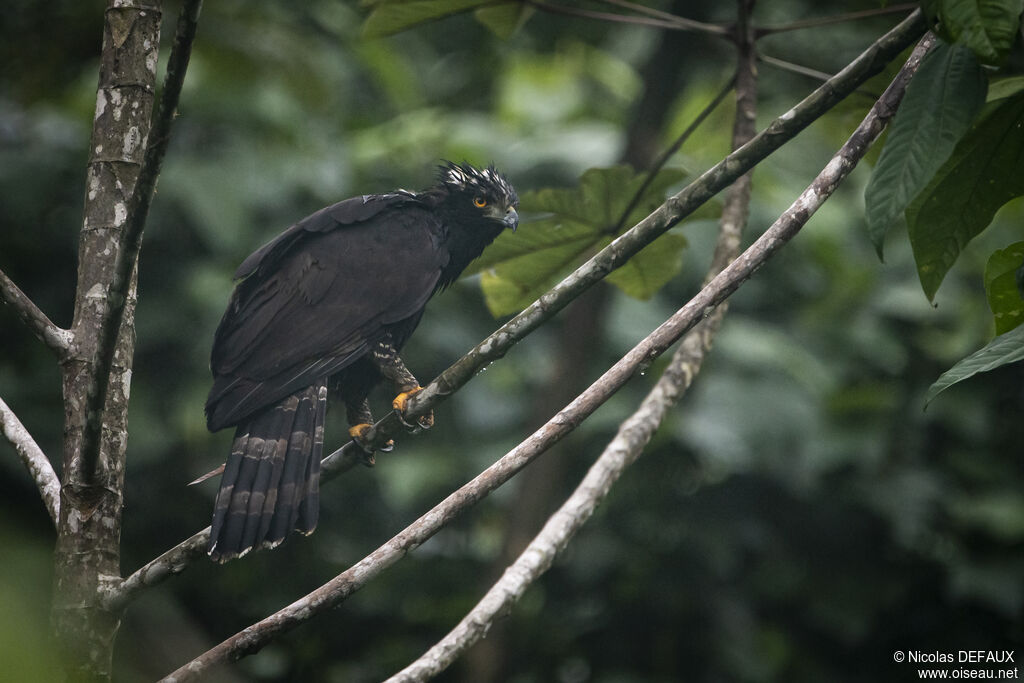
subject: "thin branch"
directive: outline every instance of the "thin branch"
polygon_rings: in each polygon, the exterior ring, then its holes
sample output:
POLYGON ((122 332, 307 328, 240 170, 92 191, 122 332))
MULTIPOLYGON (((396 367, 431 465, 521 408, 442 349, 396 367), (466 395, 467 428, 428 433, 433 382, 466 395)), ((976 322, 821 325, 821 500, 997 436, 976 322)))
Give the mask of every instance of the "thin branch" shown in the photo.
MULTIPOLYGON (((767 55, 758 52, 758 59, 764 63, 782 70, 794 73, 821 82, 826 81, 833 76, 828 73, 817 70, 767 55)), ((873 101, 877 100, 879 96, 877 92, 872 92, 859 88, 854 93, 868 98, 873 101)))
POLYGON ((52 521, 56 524, 59 518, 60 496, 60 482, 49 460, 15 414, 4 401, 0 398, 0 430, 16 451, 35 482, 52 521))
POLYGON ((540 0, 522 0, 523 4, 549 13, 616 23, 634 24, 672 30, 693 30, 690 26, 671 20, 647 16, 637 16, 604 12, 568 6, 551 4, 540 0))
POLYGON ((117 341, 123 321, 133 273, 136 265, 150 205, 170 138, 171 131, 196 32, 202 0, 185 0, 180 13, 160 99, 147 140, 143 163, 134 187, 128 210, 128 216, 120 242, 106 298, 106 305, 98 332, 93 367, 94 390, 88 392, 88 417, 81 447, 82 474, 85 481, 92 481, 101 447, 101 417, 107 401, 109 382, 117 348, 117 341))
POLYGON ((735 85, 736 79, 734 75, 720 90, 710 103, 703 109, 669 147, 664 151, 647 172, 646 177, 629 202, 610 232, 615 235, 624 227, 629 217, 639 204, 647 189, 664 166, 710 115, 725 98, 735 85))
MULTIPOLYGON (((554 559, 589 518, 627 467, 638 458, 669 410, 688 389, 699 372, 728 307, 727 300, 687 333, 666 370, 636 412, 620 425, 617 435, 607 446, 576 489, 496 583, 452 631, 420 657, 387 681, 421 681, 432 678, 448 667, 467 649, 485 635, 498 616, 505 613, 551 565, 554 559)), ((737 103, 732 148, 739 148, 754 136, 757 92, 753 34, 749 22, 754 0, 739 0, 737 40, 737 103)), ((749 214, 751 174, 747 173, 732 186, 724 208, 714 254, 704 282, 709 282, 739 255, 740 236, 749 214)))
POLYGON ((580 423, 634 374, 646 367, 661 353, 708 315, 797 233, 852 169, 895 112, 906 85, 932 41, 930 34, 913 53, 904 68, 873 108, 871 113, 816 179, 767 231, 684 306, 615 364, 587 389, 537 431, 473 480, 462 487, 361 561, 322 586, 274 614, 232 636, 163 679, 167 682, 193 680, 213 665, 254 653, 278 636, 323 611, 332 608, 413 549, 427 540, 457 515, 506 481, 580 423))
MULTIPOLYGON (((686 349, 684 345, 674 356, 672 362, 637 411, 622 424, 616 437, 612 440, 573 493, 495 584, 455 628, 417 660, 389 679, 386 683, 410 683, 428 680, 447 668, 462 652, 485 635, 491 623, 521 598, 528 586, 548 569, 557 555, 593 513, 623 471, 636 460, 667 411, 689 385, 693 376, 686 363, 686 349)), ((844 145, 806 190, 738 261, 761 262, 796 234, 854 167, 894 113, 909 81, 929 46, 928 38, 919 45, 897 77, 844 145)), ((711 283, 725 276, 725 271, 711 283)))
POLYGON ((825 72, 770 56, 763 53, 759 53, 758 57, 760 61, 780 69, 808 77, 820 82, 824 82, 833 76, 825 72))
MULTIPOLYGON (((490 363, 504 356, 512 346, 553 316, 573 299, 686 216, 792 138, 883 67, 924 32, 922 16, 917 13, 880 38, 838 74, 792 109, 771 123, 768 128, 667 201, 649 216, 624 234, 528 307, 473 348, 429 384, 408 403, 406 414, 410 420, 425 414, 441 403, 490 363)), ((207 528, 148 563, 107 593, 106 599, 113 604, 125 605, 141 590, 183 570, 190 562, 203 554, 196 551, 196 540, 209 533, 207 528)), ((323 459, 321 479, 327 481, 365 461, 363 451, 349 442, 323 459)), ((404 431, 397 416, 390 413, 375 424, 366 440, 378 446, 404 431)))
POLYGON ((831 16, 805 19, 782 25, 761 27, 756 30, 757 37, 796 30, 806 29, 847 22, 861 19, 894 14, 906 14, 918 8, 918 3, 906 3, 892 6, 852 12, 831 16))
POLYGON ((56 326, 34 303, 4 272, 0 269, 0 300, 11 306, 22 320, 43 343, 54 352, 58 359, 64 358, 72 339, 71 331, 56 326))
POLYGON ((687 30, 722 37, 732 36, 730 29, 723 25, 701 22, 683 17, 638 3, 627 0, 604 0, 606 3, 632 10, 652 17, 659 18, 672 23, 680 30, 687 30))

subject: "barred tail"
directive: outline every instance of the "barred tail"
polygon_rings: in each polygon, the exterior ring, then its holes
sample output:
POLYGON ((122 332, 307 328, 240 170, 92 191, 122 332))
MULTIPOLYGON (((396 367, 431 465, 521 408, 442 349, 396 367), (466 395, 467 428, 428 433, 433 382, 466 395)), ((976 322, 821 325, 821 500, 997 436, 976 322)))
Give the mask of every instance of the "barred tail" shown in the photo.
POLYGON ((324 381, 297 392, 238 426, 216 499, 208 552, 214 561, 223 562, 245 554, 255 547, 273 547, 281 543, 292 528, 308 535, 316 528, 319 506, 319 471, 323 448, 323 429, 328 385, 324 381))

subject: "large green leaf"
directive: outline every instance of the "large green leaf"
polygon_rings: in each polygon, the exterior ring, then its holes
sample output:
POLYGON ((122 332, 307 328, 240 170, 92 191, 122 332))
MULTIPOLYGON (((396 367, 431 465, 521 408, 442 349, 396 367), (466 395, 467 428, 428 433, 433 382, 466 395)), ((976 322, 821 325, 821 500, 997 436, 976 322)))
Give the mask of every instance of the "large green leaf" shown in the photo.
MULTIPOLYGON (((586 170, 576 188, 549 188, 527 193, 521 198, 520 209, 523 214, 547 214, 537 220, 524 222, 515 233, 506 231, 466 271, 466 275, 482 271, 482 287, 490 310, 497 316, 517 312, 537 298, 579 264, 584 257, 605 246, 624 229, 632 226, 662 202, 667 188, 684 178, 683 171, 668 168, 657 173, 623 221, 623 216, 644 184, 646 174, 638 174, 627 166, 586 170)), ((639 253, 608 280, 630 295, 643 298, 651 296, 679 271, 685 239, 667 234, 639 253)))
POLYGON ((1020 75, 1001 78, 992 79, 989 84, 987 99, 988 102, 1013 96, 1024 90, 1024 75, 1020 75))
MULTIPOLYGON (((583 256, 608 242, 610 238, 598 235, 586 225, 547 219, 524 225, 515 235, 516 239, 502 240, 502 245, 497 242, 485 251, 485 257, 493 262, 482 272, 482 286, 487 304, 493 315, 500 316, 517 312, 533 301, 555 284, 579 262, 583 256)), ((472 270, 480 270, 476 265, 471 265, 472 270)))
POLYGON ((404 31, 416 25, 466 11, 487 4, 490 0, 379 0, 370 3, 374 8, 363 24, 363 34, 367 37, 381 37, 404 31))
POLYGON ((969 128, 974 117, 985 101, 986 80, 981 67, 968 48, 941 43, 925 57, 917 74, 909 85, 903 101, 893 122, 885 145, 865 192, 867 231, 881 259, 885 235, 893 225, 902 220, 906 208, 925 187, 954 150, 958 140, 969 128))
POLYGON ((995 338, 982 349, 963 359, 942 375, 928 390, 925 401, 926 406, 941 392, 953 385, 981 372, 987 372, 1008 364, 1024 360, 1024 326, 1018 326, 1011 331, 995 338))
POLYGON ((570 251, 574 254, 580 253, 595 243, 596 238, 593 227, 585 222, 566 219, 559 216, 549 216, 541 219, 525 222, 520 225, 516 232, 504 231, 484 253, 464 270, 464 277, 505 264, 515 264, 535 253, 570 251))
POLYGON ((1024 242, 1017 242, 1003 249, 995 251, 990 257, 986 265, 984 279, 988 302, 994 316, 997 334, 1008 332, 1024 322, 1024 299, 1018 286, 1018 274, 1024 263, 1024 242))
POLYGON ((630 214, 619 224, 626 209, 644 183, 647 174, 636 172, 626 164, 605 168, 593 168, 584 172, 577 188, 568 189, 558 188, 545 189, 523 195, 520 208, 525 212, 551 212, 562 218, 578 221, 589 225, 604 234, 616 233, 625 227, 630 227, 661 203, 666 189, 684 178, 686 173, 678 169, 664 169, 657 173, 630 214))
POLYGON ((957 146, 953 154, 938 172, 928 186, 907 209, 908 230, 922 286, 931 301, 946 274, 968 242, 988 226, 997 210, 1010 199, 1024 194, 1024 92, 1014 96, 998 100, 987 106, 977 122, 957 146))
POLYGON ((941 35, 949 40, 969 47, 982 62, 993 64, 1001 62, 1009 51, 1019 26, 1020 16, 1024 7, 1022 0, 926 0, 921 4, 924 10, 941 35))
POLYGON ((687 245, 686 239, 681 235, 669 233, 658 238, 635 255, 624 265, 607 276, 608 281, 618 287, 629 296, 640 299, 649 299, 681 270, 683 251, 687 245))

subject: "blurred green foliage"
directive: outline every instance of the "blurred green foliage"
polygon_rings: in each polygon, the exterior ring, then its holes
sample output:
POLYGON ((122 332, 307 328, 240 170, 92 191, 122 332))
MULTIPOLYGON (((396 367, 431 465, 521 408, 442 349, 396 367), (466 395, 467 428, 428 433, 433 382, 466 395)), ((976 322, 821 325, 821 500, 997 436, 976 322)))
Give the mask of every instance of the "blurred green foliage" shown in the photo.
MULTIPOLYGON (((960 383, 922 410, 926 389, 943 370, 986 343, 993 331, 980 283, 988 256, 1024 217, 1024 203, 1012 201, 995 215, 996 227, 967 246, 931 307, 921 293, 907 240, 889 245, 886 265, 879 264, 863 231, 863 192, 870 170, 858 169, 797 238, 735 295, 720 338, 695 386, 582 534, 488 640, 500 644, 500 681, 537 682, 904 680, 912 671, 891 661, 893 650, 1003 649, 1024 641, 1023 371, 1019 364, 960 383)), ((455 16, 379 42, 361 37, 364 9, 330 0, 295 3, 208 2, 141 258, 123 538, 125 573, 208 524, 214 487, 184 485, 223 460, 230 435, 206 433, 201 410, 209 384, 206 356, 238 262, 278 231, 321 206, 360 193, 428 185, 438 158, 496 163, 524 192, 577 187, 585 169, 616 164, 627 145, 637 99, 655 84, 644 81, 658 30, 538 14, 504 43, 471 16, 455 16)), ((401 440, 394 453, 327 486, 317 534, 221 567, 203 561, 145 595, 127 611, 116 649, 118 681, 152 680, 345 569, 526 436, 536 424, 535 406, 567 361, 556 339, 564 315, 519 345, 441 407, 434 431, 401 440)), ((84 2, 16 0, 5 8, 0 41, 0 265, 58 324, 68 325, 101 24, 100 10, 84 2)), ((373 681, 398 670, 452 627, 499 573, 508 522, 524 492, 515 480, 336 609, 213 678, 228 681, 373 681)), ((0 656, 19 681, 50 680, 45 633, 53 534, 38 496, 10 447, 0 445, 0 656)), ((682 268, 650 301, 639 301, 610 288, 606 315, 574 333, 593 359, 579 390, 693 294, 710 259, 715 223, 696 219, 683 228, 682 268)), ((48 353, 4 306, 0 310, 0 393, 58 465, 62 432, 59 373, 48 353)), ((757 168, 749 234, 761 232, 821 168, 871 103, 856 96, 757 168)), ((404 356, 419 378, 430 378, 496 327, 473 277, 437 297, 404 356)), ((729 77, 730 50, 704 35, 674 34, 687 53, 658 143, 666 147, 729 77)), ((837 70, 892 23, 882 18, 766 37, 763 52, 825 71, 837 70)), ((566 464, 541 508, 555 508, 658 375, 662 360, 603 407, 567 446, 544 456, 566 464)), ((732 112, 722 106, 672 161, 671 167, 699 172, 727 152, 732 112)), ((764 64, 760 76, 761 123, 785 110, 815 83, 764 64)), ((756 19, 768 26, 872 4, 788 0, 759 6, 756 19)), ((733 7, 722 3, 681 3, 692 18, 729 21, 733 7)), ((473 652, 441 679, 481 681, 473 652)), ((338 445, 344 434, 336 409, 329 418, 328 441, 338 445)))

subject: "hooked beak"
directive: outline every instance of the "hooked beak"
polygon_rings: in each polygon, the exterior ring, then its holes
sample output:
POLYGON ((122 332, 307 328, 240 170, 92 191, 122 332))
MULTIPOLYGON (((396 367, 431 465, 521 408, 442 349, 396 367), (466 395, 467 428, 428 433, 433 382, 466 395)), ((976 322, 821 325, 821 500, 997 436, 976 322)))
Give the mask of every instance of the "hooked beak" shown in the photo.
POLYGON ((502 220, 502 223, 508 228, 515 232, 518 225, 519 219, 518 213, 514 207, 508 207, 502 220))

